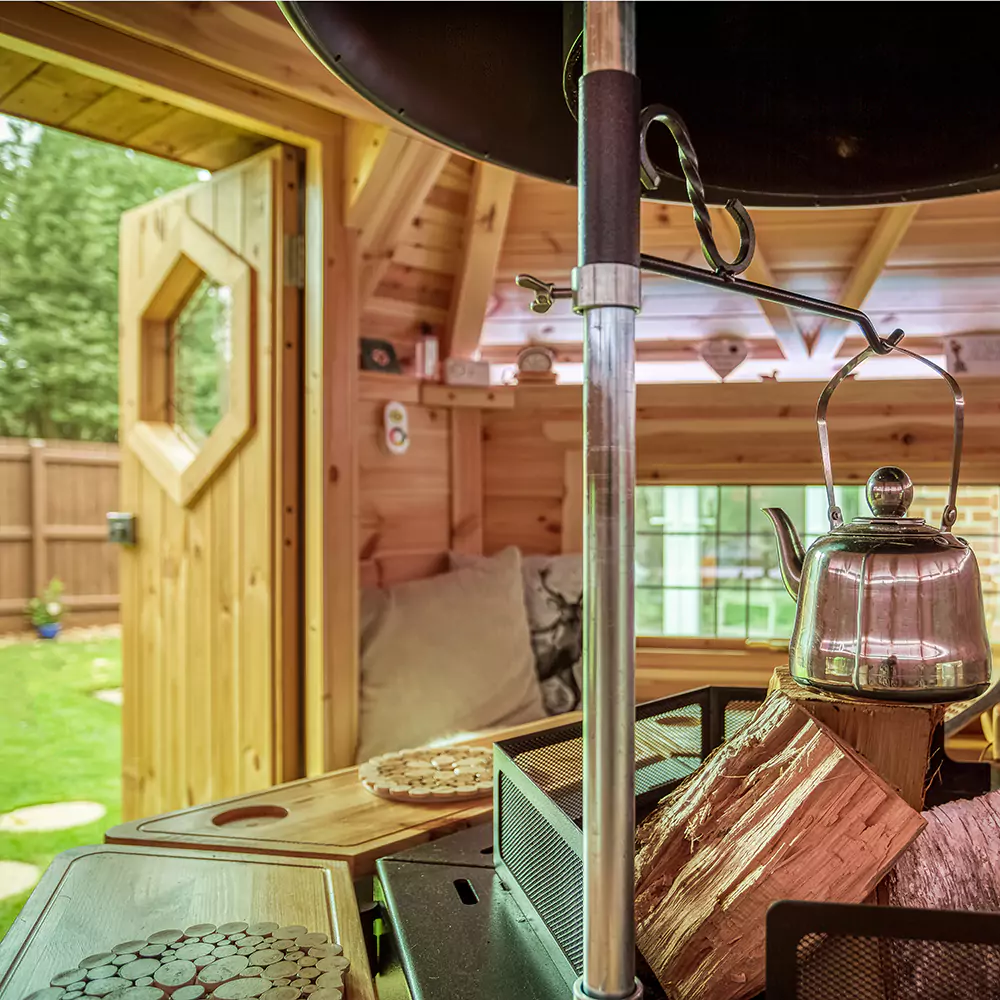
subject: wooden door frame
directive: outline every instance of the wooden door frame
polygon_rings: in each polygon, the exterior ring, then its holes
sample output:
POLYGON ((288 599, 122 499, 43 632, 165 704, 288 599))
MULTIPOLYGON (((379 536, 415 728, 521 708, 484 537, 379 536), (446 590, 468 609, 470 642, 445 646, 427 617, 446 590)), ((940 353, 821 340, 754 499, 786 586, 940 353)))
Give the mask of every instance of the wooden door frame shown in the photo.
POLYGON ((355 403, 357 376, 357 271, 355 243, 343 222, 343 138, 346 121, 340 116, 212 66, 43 3, 21 3, 0 5, 0 46, 55 63, 194 112, 233 124, 305 151, 304 429, 304 471, 303 690, 304 769, 309 775, 354 762, 359 701, 357 646, 358 591, 355 403))

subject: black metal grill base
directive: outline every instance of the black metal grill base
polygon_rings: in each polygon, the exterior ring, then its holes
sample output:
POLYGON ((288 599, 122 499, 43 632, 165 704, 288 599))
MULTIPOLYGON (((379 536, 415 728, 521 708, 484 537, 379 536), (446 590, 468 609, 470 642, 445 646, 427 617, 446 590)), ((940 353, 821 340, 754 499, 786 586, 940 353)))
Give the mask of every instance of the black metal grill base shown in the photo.
MULTIPOLYGON (((386 928, 378 942, 379 993, 383 1000, 484 1000, 541 1000, 570 995, 582 945, 582 873, 578 770, 572 748, 579 754, 580 724, 497 744, 496 822, 426 844, 378 862, 376 893, 386 928)), ((1000 915, 782 901, 770 909, 767 931, 767 1000, 1000 1000, 1000 915)), ((668 768, 692 769, 747 719, 763 696, 761 689, 705 689, 639 706, 637 726, 645 728, 639 751, 650 753, 650 727, 660 718, 697 720, 664 727, 689 733, 677 740, 681 754, 664 763, 640 757, 637 808, 641 817, 680 780, 668 768)), ((957 763, 944 756, 942 728, 935 735, 929 775, 928 805, 982 794, 990 789, 990 765, 957 763)), ((662 1000, 664 993, 637 954, 638 973, 649 1000, 662 1000)))

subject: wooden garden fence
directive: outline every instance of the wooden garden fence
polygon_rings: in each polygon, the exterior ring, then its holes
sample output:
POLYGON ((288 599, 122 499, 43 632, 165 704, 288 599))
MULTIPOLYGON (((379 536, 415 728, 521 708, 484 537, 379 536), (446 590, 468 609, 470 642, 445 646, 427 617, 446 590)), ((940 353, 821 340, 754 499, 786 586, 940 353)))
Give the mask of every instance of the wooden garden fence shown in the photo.
POLYGON ((117 444, 0 438, 0 633, 26 629, 25 608, 31 596, 41 593, 52 578, 59 578, 63 584, 67 626, 117 622, 119 617, 118 548, 106 541, 106 512, 118 508, 119 453, 117 444))

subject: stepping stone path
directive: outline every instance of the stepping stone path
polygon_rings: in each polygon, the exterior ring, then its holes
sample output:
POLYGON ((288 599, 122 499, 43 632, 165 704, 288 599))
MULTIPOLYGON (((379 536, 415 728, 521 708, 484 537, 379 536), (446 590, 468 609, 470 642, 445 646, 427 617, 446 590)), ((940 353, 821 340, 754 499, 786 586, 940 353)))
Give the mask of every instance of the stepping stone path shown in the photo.
POLYGON ((40 876, 40 871, 36 866, 21 862, 0 860, 0 900, 19 895, 33 887, 40 876))
POLYGON ((121 689, 105 689, 94 692, 94 697, 104 702, 121 707, 123 703, 123 694, 121 689))
MULTIPOLYGON (((344 979, 351 965, 339 944, 329 942, 326 934, 308 931, 304 925, 279 926, 276 922, 249 923, 240 921, 217 925, 203 922, 180 929, 162 929, 141 940, 129 940, 82 958, 76 967, 54 975, 49 986, 32 994, 25 1000, 89 1000, 94 997, 110 1000, 343 1000, 347 995, 344 979)), ((31 885, 39 874, 33 869, 31 885)))
POLYGON ((22 808, 0 816, 0 832, 13 833, 26 833, 56 831, 86 825, 103 818, 107 809, 99 803, 84 801, 71 801, 69 802, 44 804, 22 808))

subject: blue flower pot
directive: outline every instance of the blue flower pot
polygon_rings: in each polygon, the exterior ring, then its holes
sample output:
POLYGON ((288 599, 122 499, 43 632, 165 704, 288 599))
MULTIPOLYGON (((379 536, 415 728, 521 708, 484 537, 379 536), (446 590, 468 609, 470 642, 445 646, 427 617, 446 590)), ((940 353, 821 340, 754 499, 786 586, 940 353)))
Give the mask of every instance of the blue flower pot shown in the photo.
POLYGON ((61 630, 61 623, 57 622, 38 625, 36 629, 38 636, 43 639, 55 639, 61 630))

